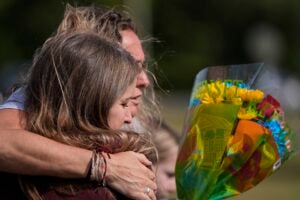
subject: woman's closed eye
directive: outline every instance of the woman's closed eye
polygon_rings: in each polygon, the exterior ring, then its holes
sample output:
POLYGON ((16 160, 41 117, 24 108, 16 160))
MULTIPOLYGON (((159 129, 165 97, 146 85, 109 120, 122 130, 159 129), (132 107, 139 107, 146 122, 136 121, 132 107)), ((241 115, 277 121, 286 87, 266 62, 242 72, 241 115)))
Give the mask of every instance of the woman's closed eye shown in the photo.
POLYGON ((129 100, 127 100, 122 102, 121 101, 121 106, 125 108, 128 107, 129 107, 129 100))

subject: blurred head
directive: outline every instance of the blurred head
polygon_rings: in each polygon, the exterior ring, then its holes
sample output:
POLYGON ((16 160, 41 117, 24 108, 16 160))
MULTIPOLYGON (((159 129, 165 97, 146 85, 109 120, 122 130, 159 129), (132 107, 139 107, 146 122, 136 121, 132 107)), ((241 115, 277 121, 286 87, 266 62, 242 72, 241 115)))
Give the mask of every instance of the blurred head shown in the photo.
POLYGON ((146 69, 144 68, 145 56, 142 47, 140 39, 138 38, 136 29, 131 19, 122 12, 104 8, 94 7, 74 7, 67 5, 64 18, 59 27, 56 34, 67 33, 92 31, 102 38, 104 38, 109 41, 119 44, 133 56, 141 69, 140 74, 137 76, 136 87, 133 100, 132 102, 133 106, 131 106, 133 114, 135 115, 137 111, 137 107, 140 103, 143 89, 149 86, 150 82, 146 73, 146 69))
POLYGON ((158 188, 158 199, 176 199, 176 193, 175 170, 175 166, 178 152, 178 148, 179 135, 172 129, 168 125, 163 122, 159 130, 153 133, 153 137, 154 143, 157 149, 159 157, 159 161, 155 163, 158 188))
POLYGON ((86 126, 92 126, 106 129, 109 128, 118 129, 125 123, 130 123, 132 118, 131 113, 128 108, 128 104, 134 93, 136 78, 140 70, 135 61, 130 54, 118 46, 104 40, 92 33, 77 33, 73 34, 61 34, 48 41, 35 56, 27 84, 27 92, 26 111, 30 114, 29 118, 34 127, 40 125, 49 126, 47 130, 52 129, 64 131, 67 130, 82 129, 86 126))

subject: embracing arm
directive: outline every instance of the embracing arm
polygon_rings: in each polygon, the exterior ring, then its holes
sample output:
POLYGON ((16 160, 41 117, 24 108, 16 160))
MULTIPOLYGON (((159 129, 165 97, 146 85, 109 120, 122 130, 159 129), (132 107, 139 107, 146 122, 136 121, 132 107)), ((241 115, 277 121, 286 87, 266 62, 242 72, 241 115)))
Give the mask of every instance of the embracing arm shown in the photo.
POLYGON ((45 175, 62 177, 67 178, 79 178, 84 177, 87 172, 88 164, 92 154, 90 151, 62 144, 41 136, 29 132, 22 129, 19 118, 22 114, 22 111, 14 109, 2 109, 0 112, 0 170, 13 173, 32 175, 45 175))
MULTIPOLYGON (((90 160, 92 156, 92 152, 88 150, 62 144, 39 135, 28 132, 23 129, 20 122, 22 111, 14 109, 1 109, 0 114, 0 171, 20 174, 35 175, 46 175, 67 178, 82 178, 86 177, 90 160)), ((155 176, 153 172, 145 166, 151 166, 151 163, 144 155, 132 152, 123 152, 111 155, 111 159, 107 159, 107 183, 113 188, 125 195, 134 199, 148 199, 149 197, 144 193, 146 186, 155 191, 157 188, 154 180, 155 176)), ((154 193, 151 193, 151 199, 155 199, 154 193)))

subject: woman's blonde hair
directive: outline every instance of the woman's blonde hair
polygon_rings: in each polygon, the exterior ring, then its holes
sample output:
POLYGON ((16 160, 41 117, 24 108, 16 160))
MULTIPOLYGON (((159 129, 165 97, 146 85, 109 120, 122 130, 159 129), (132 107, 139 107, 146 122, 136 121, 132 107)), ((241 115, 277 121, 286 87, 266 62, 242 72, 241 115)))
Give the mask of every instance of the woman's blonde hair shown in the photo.
MULTIPOLYGON (((130 54, 117 45, 102 39, 93 33, 73 33, 71 34, 61 34, 54 37, 47 41, 41 49, 35 55, 32 66, 29 73, 26 85, 25 119, 26 123, 26 130, 48 137, 62 143, 91 150, 100 147, 111 153, 126 151, 133 151, 142 153, 151 159, 155 158, 155 150, 154 146, 146 135, 142 135, 131 132, 118 131, 109 129, 107 119, 109 111, 113 104, 124 92, 129 85, 132 84, 140 70, 136 63, 130 54)), ((36 187, 36 182, 34 178, 23 179, 23 187, 28 196, 32 199, 39 198, 36 187)), ((66 191, 73 191, 72 187, 66 191)))

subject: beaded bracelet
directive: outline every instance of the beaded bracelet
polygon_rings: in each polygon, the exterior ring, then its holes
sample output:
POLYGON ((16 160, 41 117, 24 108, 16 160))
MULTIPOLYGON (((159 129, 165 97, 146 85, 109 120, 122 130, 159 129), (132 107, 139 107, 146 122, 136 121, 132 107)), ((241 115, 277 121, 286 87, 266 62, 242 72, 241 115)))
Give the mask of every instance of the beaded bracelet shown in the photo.
MULTIPOLYGON (((106 186, 105 175, 106 177, 107 166, 107 162, 105 156, 104 156, 102 151, 98 152, 95 150, 94 149, 90 163, 90 168, 88 172, 88 176, 91 181, 97 181, 95 182, 101 183, 102 186, 106 186)), ((110 155, 107 153, 108 158, 110 159, 110 155)))
POLYGON ((107 169, 107 162, 105 158, 102 153, 101 151, 100 154, 102 157, 104 162, 104 166, 102 165, 101 171, 103 172, 102 181, 102 186, 105 187, 106 186, 106 182, 105 178, 107 169))
POLYGON ((90 176, 90 180, 93 181, 100 182, 99 177, 99 170, 98 170, 100 165, 99 154, 94 150, 92 155, 91 162, 91 167, 90 172, 91 170, 90 176))

